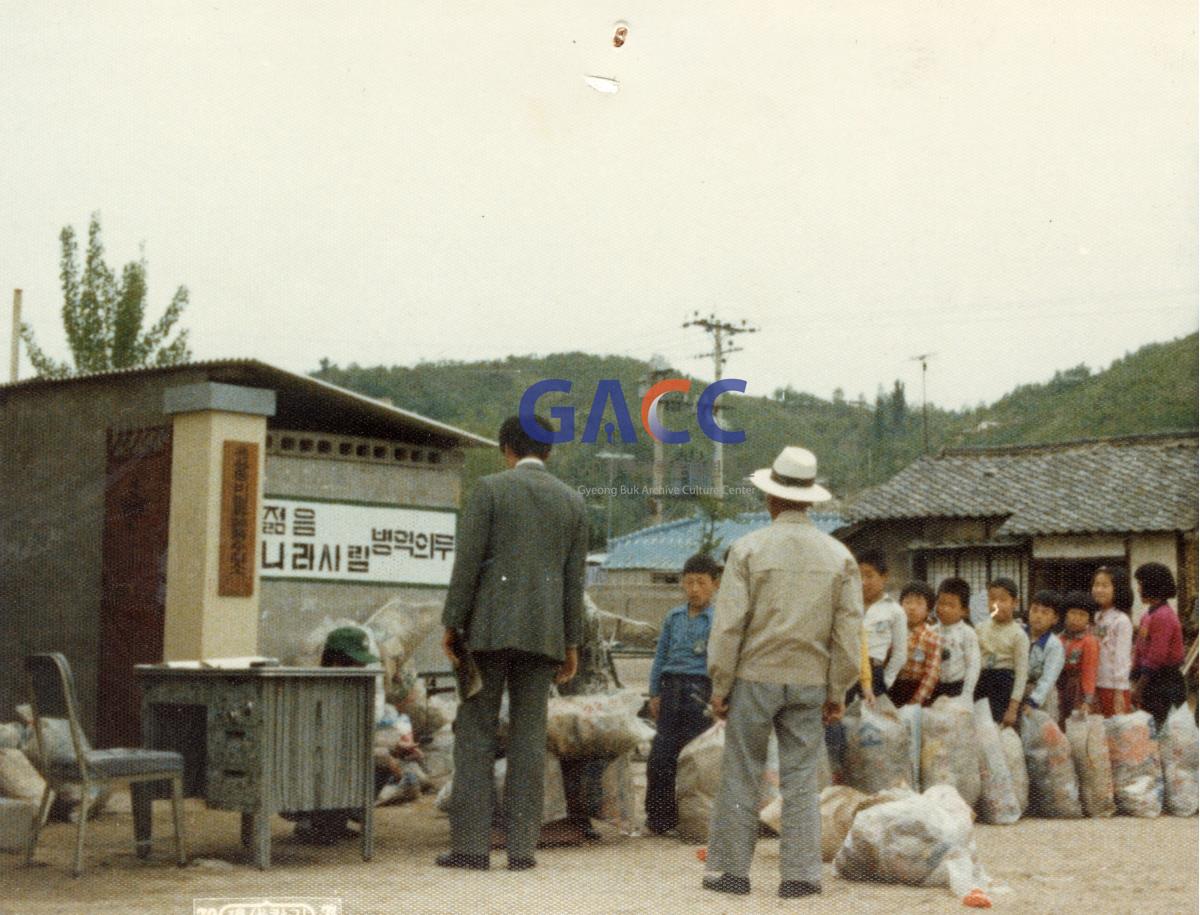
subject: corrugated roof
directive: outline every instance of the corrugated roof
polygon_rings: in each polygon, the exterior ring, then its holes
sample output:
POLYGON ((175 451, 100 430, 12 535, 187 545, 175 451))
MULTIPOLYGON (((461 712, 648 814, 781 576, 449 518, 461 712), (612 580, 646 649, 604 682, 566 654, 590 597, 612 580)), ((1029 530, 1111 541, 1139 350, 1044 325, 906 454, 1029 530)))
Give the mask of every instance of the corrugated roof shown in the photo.
POLYGON ((1197 528, 1198 440, 1196 433, 1169 433, 1040 445, 947 450, 938 455, 922 457, 879 486, 862 494, 848 510, 853 522, 938 517, 1007 517, 996 533, 1001 536, 1189 530, 1197 528))
POLYGON ((62 379, 32 378, 0 385, 0 402, 27 391, 51 389, 61 386, 124 380, 132 378, 175 373, 201 373, 211 381, 255 387, 269 387, 277 392, 277 412, 270 425, 300 431, 344 431, 352 434, 387 437, 391 434, 415 435, 440 446, 498 446, 496 441, 318 379, 295 373, 252 359, 241 358, 194 362, 171 366, 128 369, 78 375, 62 379))
MULTIPOLYGON (((653 526, 614 538, 603 566, 607 569, 647 569, 678 572, 688 558, 696 552, 701 542, 704 520, 702 514, 653 526)), ((771 518, 766 511, 740 514, 734 518, 717 521, 713 535, 721 541, 717 553, 721 553, 738 538, 769 523, 771 518)), ((809 516, 820 530, 830 533, 844 524, 844 519, 835 514, 809 511, 809 516)))

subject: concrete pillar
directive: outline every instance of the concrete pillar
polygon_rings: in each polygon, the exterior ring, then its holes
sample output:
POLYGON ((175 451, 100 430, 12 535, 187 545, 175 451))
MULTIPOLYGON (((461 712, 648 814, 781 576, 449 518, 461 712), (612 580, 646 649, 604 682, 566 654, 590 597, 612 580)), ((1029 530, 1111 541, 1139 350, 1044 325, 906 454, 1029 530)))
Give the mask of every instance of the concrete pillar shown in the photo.
MULTIPOLYGON (((1166 566, 1174 577, 1178 587, 1180 576, 1180 570, 1178 566, 1178 539, 1175 533, 1144 533, 1131 536, 1129 544, 1129 570, 1134 597, 1132 617, 1135 627, 1139 624, 1141 618, 1146 608, 1138 598, 1137 584, 1132 577, 1138 566, 1148 562, 1158 562, 1166 566)), ((1168 602, 1178 611, 1178 601, 1173 599, 1168 602)))
POLYGON ((177 660, 254 655, 258 653, 259 594, 257 532, 261 510, 265 454, 266 418, 275 412, 275 391, 207 382, 165 390, 163 412, 173 416, 173 435, 167 579, 163 660, 177 660), (243 495, 248 505, 247 517, 254 547, 245 558, 249 566, 249 593, 231 594, 220 586, 223 484, 228 488, 225 455, 227 441, 254 445, 253 483, 243 495))

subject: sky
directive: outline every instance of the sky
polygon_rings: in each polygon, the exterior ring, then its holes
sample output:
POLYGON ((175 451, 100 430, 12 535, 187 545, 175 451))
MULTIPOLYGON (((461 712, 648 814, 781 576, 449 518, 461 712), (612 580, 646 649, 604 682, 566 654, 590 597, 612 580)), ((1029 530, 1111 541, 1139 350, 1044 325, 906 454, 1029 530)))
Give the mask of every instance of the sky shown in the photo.
POLYGON ((746 394, 767 395, 784 384, 827 398, 838 387, 851 398, 902 379, 914 400, 922 382, 916 355, 929 352, 928 400, 946 407, 973 405, 1082 362, 1100 368, 1141 345, 1197 330, 1197 50, 1195 3, 1163 0, 1102 4, 1081 0, 946 2, 725 2, 531 0, 511 10, 492 3, 7 3, 0 8, 0 353, 9 353, 11 288, 24 289, 24 316, 52 355, 67 356, 59 315, 58 232, 69 223, 83 239, 90 212, 100 211, 109 263, 148 259, 152 320, 182 283, 192 296, 184 318, 196 359, 249 356, 305 373, 324 356, 338 363, 401 365, 576 350, 664 358, 683 373, 712 378, 711 337, 684 323, 696 313, 758 328, 737 337, 724 374, 747 380, 746 394), (586 76, 615 80, 616 93, 596 91, 586 76), (611 39, 622 21, 629 33, 619 49, 611 39))

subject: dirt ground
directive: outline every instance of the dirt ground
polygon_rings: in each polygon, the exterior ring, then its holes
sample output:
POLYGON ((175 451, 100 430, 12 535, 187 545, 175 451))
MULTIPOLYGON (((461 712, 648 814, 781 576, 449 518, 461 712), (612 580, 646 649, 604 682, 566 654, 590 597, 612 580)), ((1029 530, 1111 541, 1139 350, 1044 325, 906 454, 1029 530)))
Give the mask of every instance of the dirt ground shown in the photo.
MULTIPOLYGON (((132 821, 128 812, 106 812, 89 824, 85 875, 75 880, 69 873, 75 826, 52 822, 42 834, 34 866, 24 867, 21 855, 0 853, 0 912, 27 915, 46 913, 191 913, 194 897, 340 896, 345 915, 373 913, 545 913, 760 912, 800 910, 815 912, 964 912, 946 888, 927 889, 847 882, 826 865, 822 897, 787 901, 776 898, 778 840, 760 840, 753 870, 750 897, 726 897, 699 888, 703 869, 692 847, 672 838, 627 836, 601 824, 602 841, 581 847, 538 850, 538 866, 532 871, 509 873, 502 852, 494 854, 490 873, 451 871, 433 866, 434 855, 448 847, 448 824, 428 796, 415 803, 378 810, 375 859, 363 863, 353 839, 333 848, 313 848, 291 840, 291 823, 275 818, 272 869, 258 872, 239 843, 237 814, 207 810, 199 800, 188 801, 186 827, 193 864, 182 870, 173 864, 169 803, 155 803, 155 850, 149 861, 138 861, 132 853, 132 821)), ((994 896, 995 909, 1008 912, 1195 913, 1200 902, 1197 885, 1198 820, 1161 817, 1155 820, 1024 820, 1014 826, 977 826, 977 845, 985 868, 1011 890, 994 896)))
MULTIPOLYGON (((76 880, 69 875, 76 827, 52 822, 43 833, 33 867, 25 867, 21 855, 0 852, 0 913, 22 915, 49 913, 112 913, 189 915, 196 897, 341 897, 344 915, 375 913, 634 913, 810 911, 819 913, 966 912, 946 887, 929 889, 849 882, 836 877, 827 864, 822 897, 786 901, 778 899, 778 840, 760 840, 752 873, 752 894, 746 898, 714 894, 699 887, 703 870, 694 847, 666 837, 625 835, 600 823, 601 841, 578 847, 538 850, 535 870, 509 873, 502 852, 492 853, 493 870, 487 873, 446 870, 433 865, 434 856, 448 848, 449 824, 428 795, 414 803, 377 810, 375 859, 363 863, 354 839, 329 849, 306 846, 291 839, 292 824, 278 817, 273 822, 272 869, 258 872, 239 843, 239 815, 206 809, 200 800, 187 801, 186 827, 192 864, 183 870, 174 865, 169 803, 155 802, 155 852, 147 862, 133 856, 131 817, 121 799, 88 826, 85 874, 76 880)), ((1198 819, 1162 818, 1151 820, 1024 820, 1012 826, 976 826, 976 840, 983 867, 1009 890, 993 895, 996 910, 1009 912, 1194 913, 1200 908, 1198 819)), ((637 687, 648 679, 649 659, 624 659, 617 665, 623 683, 637 687)), ((644 787, 644 764, 635 764, 635 784, 644 787)))

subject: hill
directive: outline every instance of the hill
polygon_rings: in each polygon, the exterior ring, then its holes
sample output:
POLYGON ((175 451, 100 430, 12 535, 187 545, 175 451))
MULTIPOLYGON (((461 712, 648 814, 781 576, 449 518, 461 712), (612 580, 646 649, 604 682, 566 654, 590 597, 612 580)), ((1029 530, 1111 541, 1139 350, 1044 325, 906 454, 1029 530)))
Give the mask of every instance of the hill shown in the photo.
MULTIPOLYGON (((638 489, 652 485, 653 444, 640 425, 640 388, 648 365, 632 358, 571 352, 542 356, 528 355, 481 362, 423 362, 411 367, 340 367, 323 360, 314 376, 493 438, 502 419, 516 412, 522 394, 532 382, 547 378, 571 379, 571 393, 547 395, 538 405, 543 415, 550 407, 569 406, 575 408, 575 441, 555 447, 555 471, 572 486, 603 487, 610 481, 628 491, 612 500, 614 534, 646 525, 654 512, 651 496, 638 489), (611 449, 633 454, 637 460, 608 462, 595 456, 607 447, 603 432, 595 445, 580 442, 600 380, 619 380, 638 441, 625 445, 615 433, 611 449)), ((1085 365, 1060 371, 1048 382, 1021 386, 992 405, 964 412, 929 407, 930 451, 950 446, 1041 442, 1197 428, 1197 334, 1165 343, 1148 345, 1095 373, 1085 365)), ((721 425, 746 431, 745 443, 724 447, 724 480, 727 486, 739 483, 753 468, 768 466, 783 445, 801 441, 821 456, 822 477, 832 491, 845 497, 887 478, 922 453, 922 412, 909 406, 904 387, 898 380, 886 393, 881 386, 874 404, 824 399, 789 388, 778 389, 769 397, 724 395, 721 425)), ((665 413, 667 426, 691 431, 691 443, 665 447, 665 481, 668 487, 711 484, 711 444, 698 429, 693 402, 709 380, 692 377, 691 404, 665 413)), ((664 499, 665 516, 676 517, 701 509, 721 515, 760 507, 757 494, 733 495, 722 505, 681 493, 664 499)), ((468 452, 465 485, 499 467, 494 453, 474 448, 468 452)), ((604 495, 589 496, 594 545, 604 543, 608 504, 604 495)), ((613 407, 605 404, 604 421, 615 422, 613 407)))

